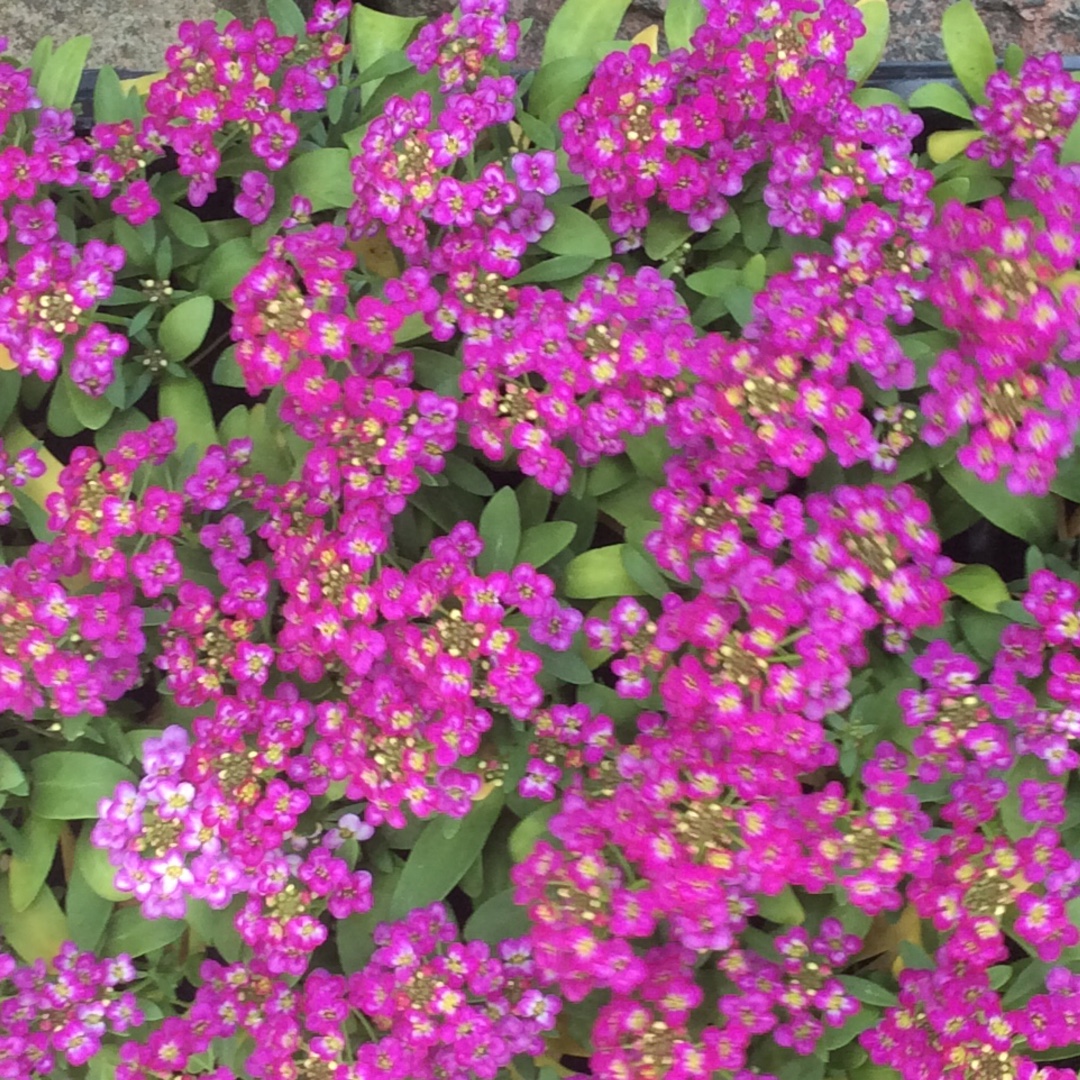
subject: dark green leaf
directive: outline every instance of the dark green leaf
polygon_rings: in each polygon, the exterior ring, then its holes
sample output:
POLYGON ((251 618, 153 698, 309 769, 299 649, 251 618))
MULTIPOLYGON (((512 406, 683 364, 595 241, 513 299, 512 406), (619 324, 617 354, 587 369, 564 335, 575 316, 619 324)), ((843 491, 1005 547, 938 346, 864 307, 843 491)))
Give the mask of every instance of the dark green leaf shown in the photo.
POLYGON ((168 204, 163 207, 162 216, 165 224, 176 237, 183 243, 191 247, 198 248, 207 247, 210 243, 210 236, 205 226, 194 213, 175 204, 168 204))
POLYGON ((583 56, 571 56, 545 63, 537 73, 529 90, 528 99, 529 112, 544 123, 553 124, 564 113, 571 109, 590 81, 595 67, 592 54, 583 56))
POLYGON ((587 214, 571 206, 559 206, 554 209, 555 223, 541 238, 538 245, 543 249, 557 255, 574 256, 586 256, 591 259, 608 258, 611 253, 611 244, 598 222, 587 214))
POLYGON ((1010 534, 1040 547, 1049 546, 1057 536, 1057 512, 1053 499, 1034 496, 1017 496, 1008 491, 1003 481, 985 483, 955 461, 941 468, 941 474, 952 489, 970 506, 991 522, 1010 534))
POLYGON ((164 947, 176 941, 185 932, 186 924, 183 920, 171 919, 148 920, 143 914, 139 906, 116 909, 111 916, 107 927, 103 949, 103 955, 113 956, 124 953, 136 958, 164 947))
POLYGON ((529 932, 530 924, 527 909, 516 905, 513 900, 513 890, 506 890, 490 898, 476 910, 465 925, 464 936, 467 941, 479 940, 495 946, 505 940, 523 937, 529 932))
POLYGON ((477 559, 477 572, 485 575, 497 570, 507 571, 513 568, 521 539, 521 527, 520 512, 514 490, 509 487, 503 487, 489 500, 480 518, 479 532, 485 546, 483 553, 477 559))
POLYGON ((268 15, 282 35, 304 37, 306 24, 305 16, 294 0, 266 0, 266 9, 268 15))
POLYGON ((522 271, 514 280, 515 284, 558 282, 569 279, 590 269, 595 261, 591 256, 571 255, 560 255, 542 261, 522 271))
POLYGON ((898 998, 894 992, 867 979, 841 974, 838 978, 847 993, 860 1002, 881 1006, 894 1007, 898 1004, 898 998))
POLYGON ((565 521, 542 522, 524 531, 515 562, 524 563, 540 568, 570 545, 578 528, 573 522, 565 521))
POLYGON ((78 864, 76 864, 69 882, 65 899, 65 906, 70 937, 81 950, 96 951, 113 910, 113 902, 102 897, 91 888, 78 864))
POLYGON ((191 356, 203 343, 212 320, 214 307, 214 300, 209 295, 197 295, 185 300, 167 314, 163 320, 158 334, 161 347, 170 360, 179 362, 191 356))
POLYGON ((474 804, 456 835, 450 841, 444 837, 441 822, 437 817, 427 824, 412 851, 393 893, 389 915, 391 919, 401 919, 413 910, 444 899, 460 880, 482 849, 503 807, 504 793, 495 789, 490 795, 474 804))
POLYGON ((760 895, 755 898, 755 902, 759 915, 775 923, 783 925, 800 925, 806 920, 806 914, 803 907, 790 885, 786 885, 779 893, 773 896, 760 895))
POLYGON ((245 235, 226 240, 212 250, 203 264, 198 281, 200 290, 216 300, 229 300, 235 288, 260 259, 250 238, 245 235))

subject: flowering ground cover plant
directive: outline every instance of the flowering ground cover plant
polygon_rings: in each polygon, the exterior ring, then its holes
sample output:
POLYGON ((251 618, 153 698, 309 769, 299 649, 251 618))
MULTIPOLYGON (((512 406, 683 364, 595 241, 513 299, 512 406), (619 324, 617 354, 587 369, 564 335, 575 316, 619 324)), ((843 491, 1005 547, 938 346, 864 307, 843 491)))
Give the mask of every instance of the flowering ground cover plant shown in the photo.
POLYGON ((270 20, 185 23, 159 77, 131 87, 100 71, 91 102, 76 104, 87 39, 0 62, 0 1079, 545 1080, 578 1072, 610 1080, 962 1080, 1062 1080, 1080 1058, 1080 570, 1080 458, 1080 84, 1057 56, 996 58, 969 0, 945 13, 943 38, 959 84, 924 85, 909 101, 864 85, 886 43, 884 0, 668 0, 664 39, 614 40, 629 0, 568 0, 551 26, 537 72, 512 67, 524 26, 506 21, 506 0, 470 0, 430 24, 321 0, 307 18, 288 0, 270 0, 270 20))

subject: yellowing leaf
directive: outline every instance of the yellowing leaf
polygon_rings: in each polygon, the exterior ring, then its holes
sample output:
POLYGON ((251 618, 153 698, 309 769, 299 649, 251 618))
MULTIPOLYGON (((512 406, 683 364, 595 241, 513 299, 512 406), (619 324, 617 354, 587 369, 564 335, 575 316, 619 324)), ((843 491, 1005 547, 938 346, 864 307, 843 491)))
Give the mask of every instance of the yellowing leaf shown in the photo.
POLYGON ((37 445, 38 441, 21 423, 14 421, 6 429, 3 441, 9 455, 13 455, 29 447, 35 447, 36 454, 45 466, 45 472, 39 477, 28 479, 20 491, 27 495, 33 502, 44 509, 47 495, 59 490, 59 474, 64 466, 54 455, 42 446, 37 445))
POLYGON ((855 959, 859 960, 876 958, 874 963, 869 966, 873 968, 888 968, 896 976, 905 966, 899 954, 900 942, 907 941, 922 947, 921 919, 914 907, 909 904, 903 910, 898 920, 894 924, 884 915, 876 916, 864 940, 862 949, 855 959))
POLYGON ((0 345, 0 370, 14 370, 17 366, 11 357, 10 352, 5 346, 0 345))
POLYGON ((400 271, 393 246, 387 238, 385 229, 381 229, 375 236, 348 243, 349 248, 360 255, 365 270, 386 279, 399 277, 400 271))
POLYGON ((973 142, 982 136, 981 131, 970 129, 935 132, 928 137, 928 152, 932 161, 938 164, 948 161, 960 154, 973 142))
POLYGON ((165 77, 166 72, 162 71, 161 72, 153 73, 132 79, 120 80, 120 86, 125 94, 133 88, 141 95, 148 94, 152 85, 156 82, 165 77))
POLYGON ((632 42, 633 45, 643 44, 648 45, 652 54, 656 54, 658 50, 659 34, 660 28, 657 23, 647 27, 633 37, 632 42))

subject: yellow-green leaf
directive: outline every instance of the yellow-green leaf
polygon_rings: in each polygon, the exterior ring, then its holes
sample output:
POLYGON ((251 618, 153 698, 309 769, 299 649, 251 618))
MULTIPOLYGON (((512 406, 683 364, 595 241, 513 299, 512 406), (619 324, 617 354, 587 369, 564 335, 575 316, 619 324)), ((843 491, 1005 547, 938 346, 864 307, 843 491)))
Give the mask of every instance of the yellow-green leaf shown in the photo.
POLYGON ((982 136, 982 132, 974 129, 961 129, 961 130, 933 132, 929 137, 927 148, 931 160, 937 164, 948 161, 960 154, 973 142, 982 136))
POLYGON ((859 0, 856 6, 862 15, 865 27, 865 34, 857 40, 847 58, 847 73, 858 85, 865 81, 877 67, 884 53, 888 39, 890 26, 890 15, 887 0, 859 0))
POLYGON ((996 69, 996 59, 993 45, 988 32, 970 0, 959 0, 943 12, 942 23, 942 37, 947 57, 957 78, 972 99, 981 105, 986 102, 985 86, 988 78, 996 69))
POLYGON ((997 614, 999 604, 1010 600, 1009 590, 998 573, 988 566, 973 564, 964 566, 944 579, 951 592, 984 611, 997 614))

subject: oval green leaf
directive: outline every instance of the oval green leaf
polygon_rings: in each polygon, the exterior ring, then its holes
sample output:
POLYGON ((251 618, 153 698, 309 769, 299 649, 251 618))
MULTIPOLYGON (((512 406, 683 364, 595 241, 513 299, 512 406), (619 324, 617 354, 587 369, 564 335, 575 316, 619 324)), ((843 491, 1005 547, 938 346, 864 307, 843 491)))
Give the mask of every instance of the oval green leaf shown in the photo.
POLYGON ((130 769, 108 758, 89 753, 76 751, 59 751, 39 756, 32 764, 30 805, 33 813, 43 818, 58 820, 90 819, 98 817, 98 803, 101 798, 111 796, 117 785, 125 781, 132 782, 136 778, 130 769))
POLYGON ((159 343, 170 360, 179 362, 191 356, 203 343, 213 316, 214 301, 208 295, 198 295, 185 300, 167 313, 159 329, 159 343))
POLYGON ((957 78, 972 99, 980 104, 986 103, 985 84, 996 69, 996 59, 993 45, 988 32, 970 0, 959 0, 943 12, 942 23, 942 37, 946 55, 957 78))
POLYGON ((984 611, 996 614, 1000 604, 1009 600, 1010 596, 1008 589, 1001 577, 989 565, 965 565, 946 578, 946 583, 951 592, 984 611))

